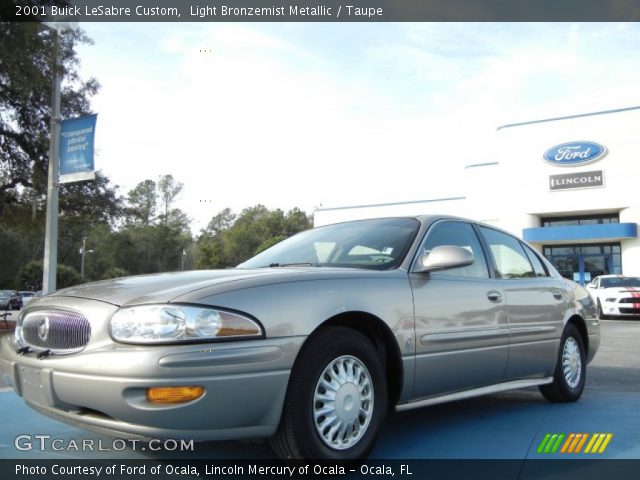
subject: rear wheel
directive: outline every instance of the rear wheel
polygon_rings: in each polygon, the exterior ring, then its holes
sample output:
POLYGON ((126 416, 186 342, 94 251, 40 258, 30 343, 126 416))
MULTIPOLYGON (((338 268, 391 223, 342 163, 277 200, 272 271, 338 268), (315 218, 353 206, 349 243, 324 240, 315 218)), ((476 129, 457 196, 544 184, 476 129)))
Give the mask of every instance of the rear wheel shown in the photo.
POLYGON ((272 449, 282 458, 307 459, 350 460, 365 458, 373 447, 383 423, 387 408, 387 386, 383 368, 377 351, 367 337, 357 331, 343 327, 330 327, 320 332, 305 345, 300 353, 292 371, 283 413, 277 433, 271 440, 272 449))
POLYGON ((558 360, 554 374, 554 378, 551 384, 541 386, 540 390, 543 396, 548 400, 552 402, 572 402, 578 400, 583 392, 586 378, 586 358, 584 344, 583 340, 579 331, 573 324, 569 324, 565 329, 561 341, 558 360))

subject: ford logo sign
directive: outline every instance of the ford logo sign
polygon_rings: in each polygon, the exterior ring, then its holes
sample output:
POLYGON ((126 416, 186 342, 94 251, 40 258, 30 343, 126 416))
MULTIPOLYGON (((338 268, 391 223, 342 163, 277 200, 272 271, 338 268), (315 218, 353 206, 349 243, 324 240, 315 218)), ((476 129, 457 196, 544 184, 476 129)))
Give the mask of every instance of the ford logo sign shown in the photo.
POLYGON ((565 143, 552 147, 545 152, 543 156, 545 161, 551 164, 559 166, 574 166, 581 165, 597 161, 607 153, 606 148, 598 143, 597 142, 573 142, 565 143))

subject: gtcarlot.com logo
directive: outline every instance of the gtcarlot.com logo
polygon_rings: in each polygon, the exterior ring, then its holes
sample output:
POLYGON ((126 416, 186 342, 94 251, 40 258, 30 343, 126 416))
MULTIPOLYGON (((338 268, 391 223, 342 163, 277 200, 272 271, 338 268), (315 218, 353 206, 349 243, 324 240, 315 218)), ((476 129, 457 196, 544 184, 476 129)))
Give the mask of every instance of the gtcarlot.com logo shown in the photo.
POLYGON ((547 433, 537 448, 537 453, 542 454, 553 454, 557 453, 568 454, 603 454, 613 437, 613 433, 572 433, 568 434, 560 433, 547 433))

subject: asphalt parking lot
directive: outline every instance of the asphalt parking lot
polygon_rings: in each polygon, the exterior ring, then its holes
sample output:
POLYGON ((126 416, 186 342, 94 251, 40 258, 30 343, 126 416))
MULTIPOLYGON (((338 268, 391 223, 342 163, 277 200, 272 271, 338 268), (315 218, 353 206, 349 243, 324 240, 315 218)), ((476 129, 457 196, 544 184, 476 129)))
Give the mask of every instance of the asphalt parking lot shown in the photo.
MULTIPOLYGON (((596 454, 600 458, 625 459, 640 459, 640 321, 602 321, 602 343, 597 356, 588 369, 586 389, 580 401, 573 404, 552 404, 545 401, 536 389, 526 389, 393 414, 388 418, 381 437, 370 458, 383 459, 517 459, 568 458, 566 453, 538 453, 539 446, 547 434, 596 433, 611 433, 612 437, 604 452, 596 454)), ((2 428, 0 432, 0 458, 11 459, 235 459, 269 459, 273 456, 267 444, 261 441, 196 443, 193 451, 165 450, 152 450, 149 445, 127 446, 121 451, 122 443, 115 445, 112 438, 71 427, 46 418, 26 407, 20 398, 7 385, 0 385, 0 410, 2 414, 2 428), (49 446, 41 450, 35 441, 30 449, 16 448, 16 437, 37 434, 78 442, 88 439, 108 450, 54 450, 49 446)), ((594 458, 583 452, 571 458, 594 458)))

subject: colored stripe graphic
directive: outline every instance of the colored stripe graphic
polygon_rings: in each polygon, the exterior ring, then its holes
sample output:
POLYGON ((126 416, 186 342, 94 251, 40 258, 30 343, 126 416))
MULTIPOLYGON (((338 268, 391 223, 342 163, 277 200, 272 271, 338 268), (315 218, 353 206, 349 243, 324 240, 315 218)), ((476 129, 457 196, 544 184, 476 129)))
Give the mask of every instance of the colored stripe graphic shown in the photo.
POLYGON ((579 453, 588 435, 580 433, 576 434, 577 433, 571 433, 568 438, 563 447, 560 453, 579 453))
POLYGON ((588 454, 601 454, 605 451, 613 436, 613 433, 596 433, 592 434, 584 433, 571 433, 567 435, 563 433, 547 433, 537 448, 537 453, 542 454, 552 454, 557 452, 565 454, 577 454, 581 453, 588 454), (586 449, 582 450, 586 442, 586 449))
POLYGON ((538 453, 555 453, 558 449, 562 441, 565 437, 565 434, 561 433, 555 433, 553 434, 546 434, 539 446, 537 450, 538 453))
POLYGON ((569 447, 574 440, 576 436, 576 434, 572 433, 570 433, 565 443, 562 448, 560 453, 566 453, 569 448, 569 447))
POLYGON ((599 454, 604 452, 612 438, 614 434, 608 433, 595 433, 592 437, 587 446, 584 453, 599 454))
POLYGON ((544 449, 547 443, 551 436, 551 434, 546 434, 545 436, 538 447, 537 452, 538 453, 544 453, 544 449))
POLYGON ((573 453, 579 453, 581 450, 587 439, 589 435, 587 434, 582 434, 582 438, 576 448, 576 451, 573 453))

